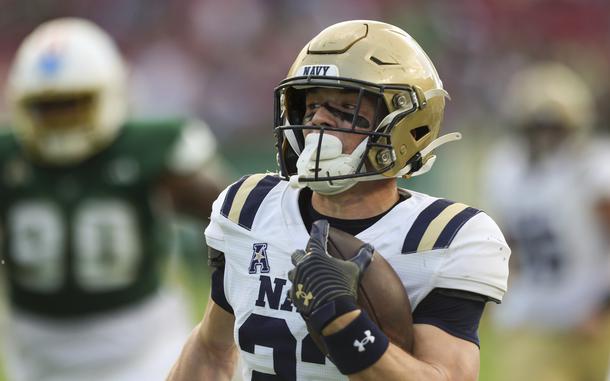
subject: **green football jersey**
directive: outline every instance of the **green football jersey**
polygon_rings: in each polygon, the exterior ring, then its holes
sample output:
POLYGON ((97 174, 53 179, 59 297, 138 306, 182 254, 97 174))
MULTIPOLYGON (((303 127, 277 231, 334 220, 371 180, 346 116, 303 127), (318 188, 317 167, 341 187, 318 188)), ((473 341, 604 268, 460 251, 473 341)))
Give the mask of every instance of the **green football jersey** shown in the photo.
POLYGON ((174 169, 180 145, 184 145, 184 134, 188 124, 181 121, 127 123, 114 143, 101 152, 83 162, 70 166, 45 166, 28 160, 10 131, 0 129, 0 225, 3 237, 2 248, 6 262, 11 303, 20 309, 47 316, 75 316, 108 310, 141 300, 159 288, 161 268, 169 246, 162 240, 168 236, 159 233, 166 216, 154 193, 161 177, 174 169))

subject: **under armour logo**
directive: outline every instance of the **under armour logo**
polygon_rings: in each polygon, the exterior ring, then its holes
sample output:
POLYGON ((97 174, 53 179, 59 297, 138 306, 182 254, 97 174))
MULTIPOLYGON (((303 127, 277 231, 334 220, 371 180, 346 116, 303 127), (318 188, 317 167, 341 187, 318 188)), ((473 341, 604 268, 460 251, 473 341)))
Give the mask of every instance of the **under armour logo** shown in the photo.
POLYGON ((299 299, 303 298, 304 300, 303 304, 308 307, 310 299, 313 299, 313 295, 311 292, 305 293, 303 290, 303 284, 298 284, 297 286, 297 290, 295 294, 297 298, 298 299, 299 299))
POLYGON ((369 330, 364 331, 365 337, 362 341, 356 340, 354 340, 353 346, 358 348, 358 351, 361 352, 365 351, 365 346, 369 343, 374 343, 375 339, 375 337, 371 335, 371 331, 369 330))

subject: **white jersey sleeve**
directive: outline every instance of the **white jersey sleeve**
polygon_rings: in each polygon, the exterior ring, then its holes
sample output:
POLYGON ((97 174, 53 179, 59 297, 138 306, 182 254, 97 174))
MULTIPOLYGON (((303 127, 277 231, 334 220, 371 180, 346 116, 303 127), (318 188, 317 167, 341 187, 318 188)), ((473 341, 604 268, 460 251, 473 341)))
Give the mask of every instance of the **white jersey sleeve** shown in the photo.
MULTIPOLYGON (((253 227, 254 219, 257 215, 257 211, 268 192, 272 190, 281 180, 277 177, 271 175, 273 174, 255 174, 244 176, 223 190, 213 204, 209 224, 205 231, 206 242, 208 246, 227 254, 226 248, 228 244, 225 239, 237 237, 244 232, 241 230, 250 231, 253 227)), ((259 213, 259 217, 264 214, 259 213)))
POLYGON ((218 220, 220 217, 220 210, 227 193, 227 189, 225 189, 218 197, 214 202, 212 208, 212 212, 210 218, 210 222, 205 230, 205 237, 207 246, 213 248, 222 252, 224 252, 224 234, 220 224, 218 220))
POLYGON ((507 289, 508 265, 510 250, 499 228, 493 220, 485 213, 479 213, 465 223, 463 227, 459 230, 445 254, 445 259, 439 269, 436 281, 436 287, 443 288, 459 289, 487 296, 496 301, 500 302, 507 289))

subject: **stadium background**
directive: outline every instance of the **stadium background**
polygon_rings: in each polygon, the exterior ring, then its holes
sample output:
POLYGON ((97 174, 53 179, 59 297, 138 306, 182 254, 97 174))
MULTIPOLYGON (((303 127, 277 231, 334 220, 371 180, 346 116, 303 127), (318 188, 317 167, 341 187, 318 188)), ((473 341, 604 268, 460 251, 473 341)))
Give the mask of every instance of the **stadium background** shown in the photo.
MULTIPOLYGON (((479 170, 488 144, 504 132, 501 114, 503 85, 516 67, 537 59, 558 59, 579 70, 594 90, 600 114, 597 129, 608 132, 610 113, 610 3, 605 0, 436 0, 283 0, 114 0, 100 1, 0 0, 0 85, 4 87, 8 68, 18 44, 40 22, 54 17, 75 16, 89 18, 101 25, 117 40, 131 67, 132 110, 135 116, 195 115, 207 121, 219 139, 221 151, 236 171, 232 176, 275 169, 272 129, 273 108, 272 92, 303 45, 321 29, 335 22, 351 19, 375 19, 392 23, 407 30, 431 56, 452 98, 447 107, 444 131, 460 131, 465 135, 462 142, 442 149, 435 170, 419 179, 409 181, 405 186, 440 196, 462 200, 475 206, 486 207, 479 195, 479 170)), ((200 273, 192 281, 184 282, 193 295, 193 317, 198 319, 207 299, 205 263, 200 255, 201 229, 182 223, 183 247, 200 273)), ((493 380, 494 346, 493 330, 484 321, 482 333, 482 363, 481 380, 493 380)), ((7 119, 4 95, 0 92, 0 125, 7 119)))

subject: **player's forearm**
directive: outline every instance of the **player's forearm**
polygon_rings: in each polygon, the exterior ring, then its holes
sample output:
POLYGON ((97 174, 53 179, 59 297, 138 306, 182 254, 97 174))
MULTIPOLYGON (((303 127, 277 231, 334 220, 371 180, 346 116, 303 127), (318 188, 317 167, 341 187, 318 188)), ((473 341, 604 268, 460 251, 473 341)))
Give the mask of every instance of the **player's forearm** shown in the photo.
MULTIPOLYGON (((374 364, 370 367, 360 372, 348 376, 350 381, 369 381, 374 380, 395 381, 448 381, 452 379, 442 367, 419 360, 405 352, 391 343, 387 350, 381 358, 374 364)), ((459 381, 475 381, 476 378, 471 380, 465 379, 459 381)))
MULTIPOLYGON (((416 336, 419 340, 419 352, 414 356, 407 353, 397 346, 390 343, 384 353, 369 367, 348 376, 351 381, 362 381, 377 380, 392 381, 396 380, 405 381, 448 381, 452 380, 463 381, 476 381, 478 374, 478 350, 474 351, 469 347, 468 349, 462 348, 465 342, 452 338, 438 329, 420 326, 415 332, 416 336), (427 361, 422 360, 416 356, 424 356, 427 361), (427 341, 439 342, 438 346, 427 341), (430 353, 435 354, 431 358, 430 353)), ((360 316, 360 309, 342 315, 329 324, 322 332, 325 337, 332 335, 349 328, 350 324, 360 316)), ((333 348, 344 352, 353 350, 351 341, 346 348, 333 348)), ((364 345, 370 345, 372 342, 364 345)))
POLYGON ((191 335, 183 349, 181 354, 168 376, 167 381, 202 381, 211 380, 228 381, 232 379, 233 374, 237 361, 237 354, 234 346, 222 349, 207 347, 198 334, 198 328, 196 328, 191 335))
MULTIPOLYGON (((406 353, 396 346, 390 343, 387 349, 379 359, 371 366, 363 370, 348 376, 351 381, 357 381, 380 380, 388 381, 399 380, 403 381, 418 380, 428 380, 433 381, 440 380, 450 380, 441 370, 427 363, 420 361, 406 353)), ((355 310, 340 316, 329 324, 322 332, 325 336, 335 334, 349 326, 360 314, 360 310, 355 310)))

